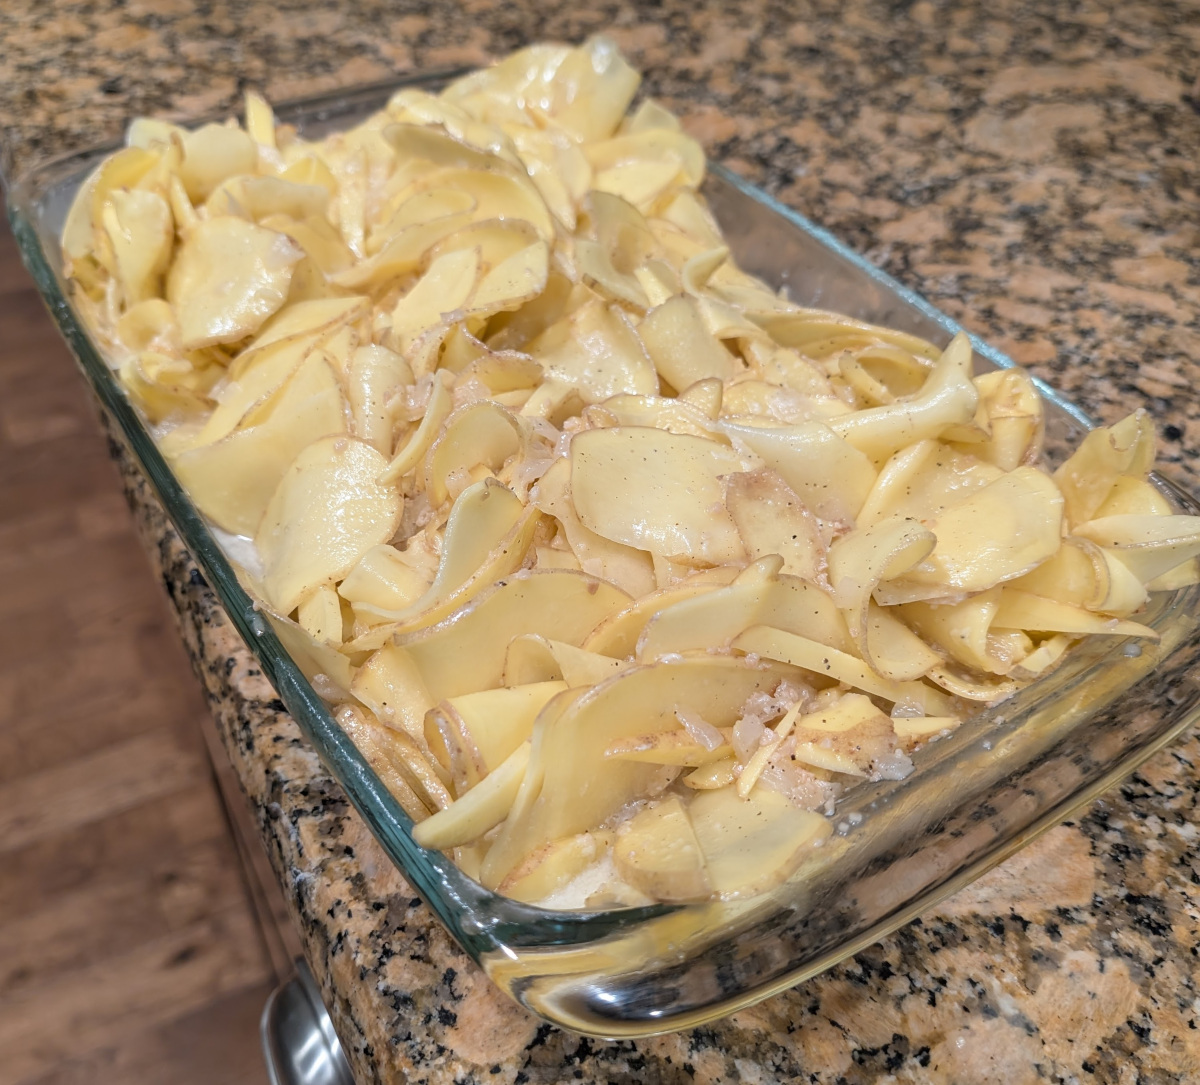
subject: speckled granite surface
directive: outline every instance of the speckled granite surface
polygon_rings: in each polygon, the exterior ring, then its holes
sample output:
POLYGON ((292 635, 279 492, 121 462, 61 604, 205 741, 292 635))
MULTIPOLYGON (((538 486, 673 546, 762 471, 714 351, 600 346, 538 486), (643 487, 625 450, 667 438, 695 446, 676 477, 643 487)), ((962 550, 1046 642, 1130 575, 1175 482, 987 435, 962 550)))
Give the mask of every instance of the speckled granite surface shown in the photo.
MULTIPOLYGON (((1195 487, 1200 424, 1200 4, 1181 2, 872 2, 551 2, 471 0, 458 4, 275 0, 8 0, 0 6, 0 150, 8 170, 115 134, 131 114, 205 111, 232 106, 240 85, 262 86, 275 99, 417 69, 476 63, 540 36, 573 39, 607 28, 711 151, 837 233, 1106 420, 1145 404, 1160 422, 1168 470, 1195 487)), ((1194 734, 1149 762, 1137 776, 927 916, 824 976, 709 1028, 647 1041, 606 1045, 542 1027, 496 992, 434 922, 391 867, 274 698, 135 472, 126 473, 135 508, 282 880, 360 1081, 523 1082, 1182 1082, 1200 1080, 1200 833, 1194 823, 1200 786, 1200 744, 1194 734)))

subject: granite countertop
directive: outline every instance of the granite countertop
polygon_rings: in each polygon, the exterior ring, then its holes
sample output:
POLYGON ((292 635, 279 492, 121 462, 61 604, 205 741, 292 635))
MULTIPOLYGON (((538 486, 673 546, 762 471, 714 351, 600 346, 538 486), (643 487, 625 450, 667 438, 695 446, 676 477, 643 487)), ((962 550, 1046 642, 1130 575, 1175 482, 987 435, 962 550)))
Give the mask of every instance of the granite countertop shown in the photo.
MULTIPOLYGON (((689 2, 466 0, 460 3, 272 0, 7 0, 0 8, 0 138, 6 170, 117 134, 128 116, 234 109, 240 87, 257 86, 276 99, 409 71, 477 63, 539 37, 576 40, 603 28, 618 40, 658 94, 715 155, 822 223, 1106 421, 1145 405, 1159 424, 1168 472, 1194 488, 1200 412, 1200 172, 1200 5, 1175 0, 948 3, 896 0, 689 2)), ((545 1027, 491 987, 404 883, 298 734, 134 469, 125 469, 131 500, 292 906, 315 971, 360 1081, 464 1082, 1176 1082, 1200 1080, 1200 836, 1193 818, 1200 789, 1200 742, 1190 734, 1087 809, 919 920, 815 980, 706 1028, 645 1041, 604 1044, 545 1027)))

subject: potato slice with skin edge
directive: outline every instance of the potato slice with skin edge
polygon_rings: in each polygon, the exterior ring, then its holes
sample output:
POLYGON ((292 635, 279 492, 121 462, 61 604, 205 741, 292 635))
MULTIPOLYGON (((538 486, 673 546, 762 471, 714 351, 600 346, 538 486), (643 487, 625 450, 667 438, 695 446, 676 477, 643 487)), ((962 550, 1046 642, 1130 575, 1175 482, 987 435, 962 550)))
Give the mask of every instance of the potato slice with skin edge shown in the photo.
POLYGON ((813 421, 782 427, 761 427, 727 421, 722 424, 724 432, 753 451, 795 491, 810 511, 825 520, 850 524, 854 523, 877 477, 876 469, 865 455, 840 437, 824 423, 813 421))
POLYGON ((536 717, 549 701, 567 688, 564 682, 547 681, 509 688, 489 689, 448 699, 425 714, 423 729, 425 740, 436 759, 450 772, 461 792, 477 783, 498 767, 523 741, 530 739, 536 717))
POLYGON ((446 529, 442 558, 436 578, 423 595, 397 615, 378 615, 393 618, 387 628, 373 631, 376 636, 406 634, 438 623, 504 576, 511 574, 520 566, 532 540, 540 514, 537 510, 524 508, 511 492, 494 479, 486 479, 466 489, 453 508, 446 529))
POLYGON ((894 516, 866 528, 858 528, 835 541, 829 550, 829 577, 836 600, 845 613, 850 631, 862 656, 876 671, 890 678, 887 661, 874 658, 868 631, 868 620, 872 595, 881 580, 893 578, 906 572, 932 552, 937 541, 934 535, 916 520, 894 516))
POLYGON ((185 351, 238 341, 258 331, 267 319, 284 306, 294 267, 305 254, 288 237, 235 218, 201 220, 182 243, 167 276, 166 295, 177 315, 185 351))
POLYGON ((758 787, 743 801, 732 787, 697 792, 689 804, 689 814, 705 860, 708 879, 714 895, 723 901, 762 893, 787 879, 810 848, 830 835, 832 830, 828 819, 819 814, 797 809, 783 795, 758 787))
POLYGON ((225 178, 236 175, 253 173, 257 162, 258 152, 253 140, 238 127, 211 123, 193 131, 180 130, 184 153, 179 173, 190 199, 194 202, 204 201, 225 178))
POLYGON ((937 691, 921 682, 895 682, 875 674, 866 663, 846 653, 805 637, 767 626, 755 626, 735 638, 733 646, 749 654, 790 664, 816 675, 832 679, 894 703, 917 703, 928 714, 951 715, 952 705, 937 691))
POLYGON ((831 421, 830 428, 877 463, 881 464, 896 451, 924 438, 936 438, 951 425, 968 423, 973 419, 980 396, 970 378, 972 351, 969 339, 960 331, 942 354, 918 396, 886 406, 860 410, 831 421))
POLYGON ((768 594, 777 583, 781 560, 776 554, 758 560, 745 568, 729 586, 678 601, 659 611, 647 623, 636 645, 636 657, 639 663, 648 663, 665 656, 678 654, 686 651, 726 648, 739 633, 758 623, 768 594))
POLYGON ((338 594, 353 607, 364 605, 383 612, 399 611, 407 607, 424 593, 430 581, 408 562, 394 546, 382 544, 368 551, 338 587, 338 594))
POLYGON ((415 468, 437 437, 442 425, 449 416, 453 407, 451 388, 453 375, 439 370, 434 376, 429 399, 420 423, 379 476, 379 482, 384 485, 400 478, 415 468))
POLYGON ((314 340, 299 338, 280 343, 257 353, 254 362, 244 369, 236 380, 228 381, 217 393, 218 402, 201 429, 189 443, 190 448, 216 442, 239 428, 252 410, 268 401, 273 394, 284 388, 291 376, 297 372, 314 347, 314 340))
POLYGON ((371 747, 396 774, 405 781, 426 808, 432 811, 445 809, 454 801, 434 768, 413 738, 404 731, 386 727, 365 710, 354 706, 345 706, 338 712, 338 718, 344 729, 353 730, 356 743, 365 732, 371 739, 371 747))
POLYGON ((644 797, 664 770, 659 766, 604 760, 604 751, 621 738, 678 728, 677 706, 702 713, 716 727, 732 725, 751 693, 775 689, 784 674, 777 668, 756 666, 728 657, 707 656, 631 669, 587 691, 556 717, 536 724, 531 772, 542 778, 535 798, 508 818, 483 867, 484 884, 497 885, 520 861, 552 841, 598 826, 629 802, 644 797))
POLYGON ((420 846, 436 849, 446 849, 470 843, 503 821, 516 797, 528 763, 531 748, 529 742, 522 742, 507 759, 483 780, 449 805, 415 827, 412 835, 420 846))
POLYGON ((722 476, 754 467, 742 456, 714 442, 642 427, 619 427, 578 433, 571 443, 572 492, 577 512, 586 527, 608 539, 690 564, 701 562, 715 565, 744 559, 744 548, 733 522, 724 508, 722 476))
POLYGON ((121 284, 126 306, 159 295, 161 277, 170 264, 174 232, 173 216, 167 201, 157 193, 135 189, 112 191, 102 211, 102 222, 112 245, 118 278, 121 284))
POLYGON ((1157 640, 1159 635, 1153 630, 1139 623, 1109 618, 1063 603, 1038 597, 1009 587, 1000 590, 997 609, 992 624, 998 629, 1016 629, 1050 633, 1141 636, 1157 640))
POLYGON ((620 876, 631 885, 654 899, 670 903, 703 900, 710 896, 711 888, 706 874, 704 857, 686 808, 678 795, 669 795, 656 805, 642 810, 618 829, 612 848, 613 861, 620 876))
POLYGON ((370 444, 385 456, 392 456, 393 411, 387 405, 398 388, 413 384, 413 373, 401 356, 381 346, 369 344, 357 348, 351 356, 347 371, 347 396, 353 419, 354 435, 370 444))
POLYGON ((591 686, 627 668, 630 664, 626 660, 617 659, 533 634, 515 637, 510 643, 505 656, 504 683, 509 688, 530 683, 563 680, 568 687, 591 686))
POLYGON ((1135 515, 1113 515, 1089 521, 1075 528, 1075 534, 1090 540, 1110 553, 1125 565, 1145 584, 1164 574, 1200 553, 1200 517, 1185 515, 1157 516, 1135 515))
POLYGON ((340 648, 343 638, 343 621, 340 597, 331 586, 325 585, 318 589, 300 603, 297 610, 297 623, 317 641, 328 644, 335 648, 340 648))
POLYGON ((359 667, 350 687, 351 694, 368 708, 386 725, 400 728, 415 739, 424 741, 424 720, 427 712, 435 706, 415 664, 403 650, 392 645, 386 645, 376 651, 359 667))
POLYGON ((464 407, 449 416, 443 431, 430 448, 424 473, 426 493, 435 508, 450 498, 446 480, 457 469, 481 464, 498 471, 506 460, 520 452, 525 441, 520 421, 508 410, 491 401, 483 400, 464 407))
POLYGON ((1118 477, 1145 478, 1154 462, 1156 440, 1152 421, 1145 409, 1140 409, 1111 427, 1101 427, 1089 432, 1077 449, 1054 473, 1054 479, 1064 497, 1067 521, 1072 527, 1090 520, 1111 492, 1118 477))
POLYGON ((826 549, 814 516, 777 472, 769 470, 735 474, 726 479, 726 505, 751 559, 757 559, 768 554, 778 554, 784 559, 781 572, 817 583, 825 579, 826 549))
POLYGON ((646 625, 655 615, 674 603, 731 584, 740 571, 736 566, 728 565, 692 574, 676 584, 640 597, 629 607, 612 616, 590 633, 582 645, 585 649, 607 656, 624 659, 634 656, 638 639, 646 625))
POLYGON ((953 604, 935 605, 919 602, 910 603, 895 609, 929 642, 942 648, 949 657, 973 671, 989 675, 1007 675, 1027 654, 1032 646, 1024 633, 1015 630, 1006 634, 992 631, 992 627, 1000 603, 1002 588, 996 587, 953 604))
POLYGON ((312 684, 322 685, 317 676, 322 675, 341 693, 349 696, 356 676, 354 668, 350 660, 333 646, 317 639, 309 632, 298 624, 265 607, 261 610, 267 618, 284 648, 312 684))
POLYGON ((375 254, 331 276, 330 281, 336 286, 356 290, 370 290, 418 270, 426 254, 436 243, 469 223, 472 217, 466 212, 406 227, 393 237, 375 254))
POLYGON ((655 589, 653 564, 646 552, 603 537, 585 526, 577 512, 570 490, 571 462, 567 456, 555 461, 537 483, 531 494, 531 502, 545 513, 557 519, 571 551, 584 571, 612 582, 635 598, 643 596, 655 589))
POLYGON ((877 602, 902 601, 904 589, 917 589, 914 598, 931 598, 963 591, 978 592, 1028 572, 1057 552, 1061 542, 1063 518, 1063 497, 1050 477, 1034 467, 1020 467, 950 507, 929 525, 939 541, 928 558, 888 585, 888 592, 877 595, 877 602), (979 524, 988 524, 986 536, 980 536, 979 524))
POLYGON ((853 643, 834 601, 820 589, 793 576, 779 576, 779 556, 761 558, 741 571, 732 585, 667 606, 650 620, 637 643, 636 654, 641 662, 683 652, 725 648, 748 628, 764 624, 798 633, 847 652, 853 651, 853 643))
MULTIPOLYGON (((391 335, 402 354, 413 364, 413 348, 419 338, 442 321, 444 315, 463 307, 478 281, 480 265, 478 249, 447 252, 435 259, 423 275, 397 303, 393 311, 391 335)), ((424 371, 414 364, 413 371, 419 375, 424 371)))
POLYGON ((592 831, 549 843, 528 857, 496 890, 503 895, 522 902, 533 903, 548 897, 605 855, 611 846, 612 833, 592 831))
POLYGON ((941 662, 941 657, 893 613, 893 608, 883 608, 870 601, 867 612, 864 656, 876 671, 884 677, 896 681, 916 681, 941 662))
POLYGON ((238 379, 249 366, 257 363, 260 352, 281 343, 302 337, 312 337, 314 346, 323 342, 339 328, 364 316, 370 310, 370 298, 355 296, 353 297, 314 299, 291 304, 276 314, 262 329, 254 340, 230 363, 229 372, 231 378, 238 379))
POLYGON ((713 790, 734 785, 740 765, 733 755, 699 767, 683 778, 683 784, 690 789, 699 790, 713 790))
POLYGON ((630 604, 630 597, 608 582, 568 570, 521 571, 483 591, 470 605, 435 626, 399 637, 399 642, 414 661, 435 701, 502 685, 504 657, 508 643, 516 636, 533 633, 569 643, 582 643, 588 632, 610 615, 630 604))
POLYGON ((573 388, 586 403, 599 403, 617 394, 657 395, 659 391, 658 376, 638 337, 623 313, 597 299, 585 304, 530 344, 527 349, 544 368, 548 381, 573 388))
POLYGON ((368 724, 364 713, 354 706, 344 705, 337 713, 337 722, 358 748, 383 784, 396 799, 404 811, 414 822, 419 823, 430 816, 431 810, 417 794, 410 784, 406 775, 392 763, 379 740, 379 731, 368 724))
POLYGON ((216 442, 183 451, 171 463, 178 478, 200 510, 223 529, 237 535, 254 536, 272 497, 289 467, 316 436, 343 434, 346 425, 340 386, 330 366, 320 357, 312 357, 292 376, 278 396, 277 409, 257 426, 236 431, 216 442))
POLYGON ((614 743, 604 751, 604 757, 620 760, 653 764, 695 768, 731 756, 732 750, 727 742, 710 749, 697 742, 686 729, 680 729, 623 739, 614 743))
POLYGON ((341 580, 370 548, 391 539, 399 523, 404 501, 397 492, 375 482, 387 461, 366 443, 340 436, 322 438, 305 447, 288 469, 267 506, 255 539, 265 569, 263 585, 267 597, 282 613, 289 613, 304 596, 320 585, 341 580))

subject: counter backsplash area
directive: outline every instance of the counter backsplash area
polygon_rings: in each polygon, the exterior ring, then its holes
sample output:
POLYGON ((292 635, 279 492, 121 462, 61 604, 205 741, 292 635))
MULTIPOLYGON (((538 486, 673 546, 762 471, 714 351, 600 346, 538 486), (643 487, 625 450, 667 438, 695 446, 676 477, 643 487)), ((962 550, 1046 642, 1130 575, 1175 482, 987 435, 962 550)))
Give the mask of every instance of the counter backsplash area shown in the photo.
MULTIPOLYGON (((1200 430, 1200 218, 1200 16, 1194 3, 883 3, 603 3, 586 6, 471 0, 458 4, 233 0, 226 2, 11 0, 0 7, 0 162, 10 176, 36 160, 115 136, 129 116, 237 109, 240 88, 254 85, 276 100, 417 70, 481 63, 530 40, 610 33, 710 152, 858 248, 1105 421, 1144 405, 1157 421, 1167 471, 1194 489, 1200 430)), ((1168 1082, 1200 1079, 1200 834, 1195 830, 1200 743, 1190 734, 1104 797, 935 910, 817 979, 705 1028, 632 1043, 588 1040, 544 1026, 495 990, 438 925, 386 858, 303 740, 174 534, 152 492, 113 441, 140 532, 180 618, 178 622, 356 1076, 366 1082, 747 1082, 1168 1082)))

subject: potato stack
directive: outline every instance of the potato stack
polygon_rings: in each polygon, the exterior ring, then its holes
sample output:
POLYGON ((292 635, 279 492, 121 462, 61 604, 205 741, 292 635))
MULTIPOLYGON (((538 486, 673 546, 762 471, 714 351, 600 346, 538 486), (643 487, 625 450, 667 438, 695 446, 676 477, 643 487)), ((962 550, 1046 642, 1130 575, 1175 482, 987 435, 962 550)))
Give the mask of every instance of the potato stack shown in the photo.
POLYGON ((828 831, 838 797, 857 781, 903 778, 916 748, 1053 668, 1081 636, 1155 636, 1133 618, 1153 590, 1195 583, 1200 520, 1176 515, 1149 480, 1155 437, 1144 413, 1092 433, 1053 475, 1041 464, 1042 404, 1021 369, 973 375, 971 345, 961 334, 942 350, 911 335, 797 305, 737 268, 701 196, 705 156, 672 115, 649 99, 632 108, 640 78, 603 39, 578 47, 534 45, 435 94, 407 88, 361 125, 311 141, 278 122, 262 98, 248 95, 245 122, 185 128, 143 119, 81 189, 62 236, 76 300, 176 474, 223 541, 288 649, 409 816, 419 843, 445 851, 482 884, 522 900, 587 907, 748 896, 778 884, 828 831))

